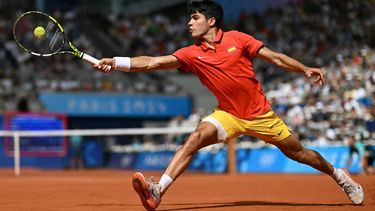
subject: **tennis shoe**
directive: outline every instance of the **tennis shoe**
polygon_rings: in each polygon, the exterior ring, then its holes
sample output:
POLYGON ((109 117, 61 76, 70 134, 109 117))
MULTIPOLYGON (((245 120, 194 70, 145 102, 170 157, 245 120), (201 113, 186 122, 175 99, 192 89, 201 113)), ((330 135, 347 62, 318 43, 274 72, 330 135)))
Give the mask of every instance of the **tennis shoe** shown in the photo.
POLYGON ((132 184, 135 191, 136 191, 140 198, 144 207, 148 210, 155 210, 159 205, 161 201, 161 187, 158 183, 154 182, 154 180, 152 176, 150 179, 146 180, 143 174, 139 172, 138 172, 133 175, 132 180, 132 184))
POLYGON ((360 184, 356 183, 350 176, 349 172, 345 169, 338 169, 338 171, 342 171, 340 173, 343 178, 339 184, 344 192, 346 193, 349 198, 354 204, 359 205, 363 203, 364 199, 364 193, 362 188, 360 184))

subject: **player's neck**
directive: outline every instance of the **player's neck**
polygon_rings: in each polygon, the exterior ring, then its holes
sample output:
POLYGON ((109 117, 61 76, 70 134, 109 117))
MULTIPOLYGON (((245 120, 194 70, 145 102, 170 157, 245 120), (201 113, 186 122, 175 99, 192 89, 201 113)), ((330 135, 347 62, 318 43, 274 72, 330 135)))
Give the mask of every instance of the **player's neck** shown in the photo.
POLYGON ((212 49, 216 48, 214 46, 214 42, 219 30, 218 28, 214 27, 215 28, 211 28, 202 38, 202 42, 205 42, 208 46, 214 48, 212 49))

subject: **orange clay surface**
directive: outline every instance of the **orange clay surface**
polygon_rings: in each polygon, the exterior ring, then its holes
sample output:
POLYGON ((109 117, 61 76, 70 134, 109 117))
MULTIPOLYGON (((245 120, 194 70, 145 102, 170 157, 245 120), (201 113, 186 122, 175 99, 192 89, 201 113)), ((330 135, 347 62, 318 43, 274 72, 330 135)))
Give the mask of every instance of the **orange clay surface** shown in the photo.
MULTIPOLYGON (((164 196, 158 210, 315 210, 375 210, 375 175, 369 176, 354 175, 354 179, 361 183, 365 191, 365 201, 363 206, 354 206, 330 177, 323 175, 269 174, 246 174, 228 175, 195 173, 187 172, 180 177, 164 196)), ((70 170, 39 170, 23 169, 20 177, 14 177, 11 169, 0 169, 0 210, 88 210, 92 211, 99 210, 107 211, 116 210, 143 210, 140 200, 131 187, 131 177, 134 172, 119 170, 82 170, 78 171, 70 170)), ((146 178, 152 175, 160 176, 160 172, 145 172, 146 178)))

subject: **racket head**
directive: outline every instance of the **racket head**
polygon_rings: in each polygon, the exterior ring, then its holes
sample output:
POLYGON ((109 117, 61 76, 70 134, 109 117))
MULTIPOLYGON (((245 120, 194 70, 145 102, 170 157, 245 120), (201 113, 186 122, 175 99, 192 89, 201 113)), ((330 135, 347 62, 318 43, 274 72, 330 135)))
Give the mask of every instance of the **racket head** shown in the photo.
POLYGON ((13 27, 13 35, 15 40, 19 46, 27 52, 37 56, 50 56, 55 54, 60 53, 65 44, 66 40, 63 28, 61 26, 54 18, 44 13, 37 11, 28 11, 30 12, 23 13, 16 21, 13 27), (41 36, 36 36, 35 31, 37 27, 41 27, 45 30, 42 30, 41 36))

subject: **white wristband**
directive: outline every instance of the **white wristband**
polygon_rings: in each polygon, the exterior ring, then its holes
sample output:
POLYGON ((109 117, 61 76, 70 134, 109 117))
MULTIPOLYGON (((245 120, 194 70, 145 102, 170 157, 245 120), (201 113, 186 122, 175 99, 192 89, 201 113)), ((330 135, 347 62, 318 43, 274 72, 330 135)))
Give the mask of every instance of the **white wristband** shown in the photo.
POLYGON ((129 57, 114 57, 115 63, 115 69, 120 69, 128 72, 129 70, 130 72, 131 66, 131 58, 129 57))

